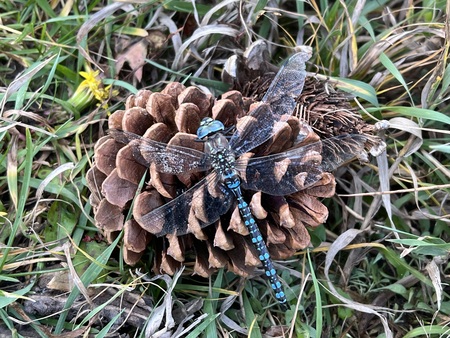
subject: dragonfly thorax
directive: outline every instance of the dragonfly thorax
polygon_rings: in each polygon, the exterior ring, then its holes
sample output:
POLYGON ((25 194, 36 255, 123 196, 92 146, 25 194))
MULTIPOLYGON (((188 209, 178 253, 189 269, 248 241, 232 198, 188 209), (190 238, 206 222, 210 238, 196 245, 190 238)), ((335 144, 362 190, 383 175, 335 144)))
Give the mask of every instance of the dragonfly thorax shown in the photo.
POLYGON ((234 154, 231 149, 225 136, 219 132, 218 132, 210 136, 209 135, 205 143, 205 152, 210 155, 211 163, 212 166, 220 176, 221 182, 225 184, 228 188, 233 189, 240 185, 240 179, 238 174, 235 168, 235 158, 234 154))

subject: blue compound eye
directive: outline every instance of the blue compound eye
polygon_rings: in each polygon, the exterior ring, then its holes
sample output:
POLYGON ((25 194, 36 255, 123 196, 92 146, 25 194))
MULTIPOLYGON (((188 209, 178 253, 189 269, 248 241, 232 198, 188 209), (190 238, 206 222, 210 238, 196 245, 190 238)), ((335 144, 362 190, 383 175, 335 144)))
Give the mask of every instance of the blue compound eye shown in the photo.
POLYGON ((201 121, 200 126, 197 131, 197 135, 198 139, 203 139, 206 137, 222 131, 225 129, 223 124, 221 121, 215 120, 209 117, 206 117, 201 121))

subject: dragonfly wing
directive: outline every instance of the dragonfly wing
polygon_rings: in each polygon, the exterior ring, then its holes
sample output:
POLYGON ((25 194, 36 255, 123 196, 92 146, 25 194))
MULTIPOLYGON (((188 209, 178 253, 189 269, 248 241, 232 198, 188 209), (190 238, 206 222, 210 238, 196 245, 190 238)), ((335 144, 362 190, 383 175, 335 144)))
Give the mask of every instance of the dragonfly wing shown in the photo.
POLYGON ((170 145, 152 140, 130 132, 112 129, 108 132, 118 143, 130 144, 133 150, 133 155, 138 162, 147 167, 154 163, 158 172, 172 174, 186 174, 201 171, 205 171, 211 168, 211 164, 209 155, 195 149, 174 145, 170 145))
POLYGON ((370 141, 369 137, 361 134, 351 134, 347 135, 342 135, 327 139, 322 141, 323 146, 322 149, 322 161, 321 166, 324 171, 331 172, 346 163, 356 158, 363 159, 367 159, 366 143, 370 141))
POLYGON ((296 105, 296 99, 302 92, 306 76, 305 63, 310 57, 310 53, 300 52, 291 56, 278 72, 271 84, 260 105, 250 113, 250 115, 243 118, 243 122, 237 125, 237 129, 230 141, 230 145, 237 157, 265 142, 277 132, 277 122, 284 121, 293 113, 296 105))
POLYGON ((352 134, 339 136, 310 144, 278 154, 255 158, 246 159, 239 159, 237 162, 237 167, 240 172, 243 188, 251 190, 261 191, 268 194, 277 196, 288 195, 304 189, 312 185, 321 179, 322 172, 330 172, 347 162, 365 153, 365 144, 368 139, 365 135, 352 134))
POLYGON ((220 216, 228 211, 233 201, 233 197, 231 192, 218 182, 217 174, 213 172, 181 195, 167 203, 147 213, 142 214, 136 205, 133 212, 136 220, 142 228, 159 237, 168 234, 183 235, 189 233, 193 233, 197 236, 197 231, 202 228, 207 226, 218 220, 220 216))

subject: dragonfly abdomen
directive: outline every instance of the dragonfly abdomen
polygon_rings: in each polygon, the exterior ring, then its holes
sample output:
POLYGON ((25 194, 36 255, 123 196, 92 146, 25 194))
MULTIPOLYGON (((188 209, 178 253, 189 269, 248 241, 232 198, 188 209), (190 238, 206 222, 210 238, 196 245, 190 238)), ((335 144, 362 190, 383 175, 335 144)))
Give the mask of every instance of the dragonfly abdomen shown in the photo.
POLYGON ((264 241, 261 233, 259 229, 248 205, 244 199, 239 185, 232 187, 227 185, 236 197, 238 204, 238 208, 245 225, 249 231, 251 240, 258 252, 259 258, 264 268, 266 276, 269 280, 271 286, 274 291, 276 297, 280 304, 285 305, 287 301, 285 295, 284 290, 278 277, 267 247, 264 241))
POLYGON ((221 183, 233 192, 237 200, 240 213, 243 221, 249 231, 251 240, 258 252, 259 258, 263 266, 266 276, 269 280, 271 286, 275 293, 275 296, 281 305, 285 307, 287 302, 284 291, 272 262, 269 252, 254 218, 248 205, 244 200, 240 187, 241 185, 241 180, 237 170, 235 168, 235 157, 224 135, 220 133, 220 125, 210 125, 215 121, 211 119, 207 119, 200 127, 197 135, 208 138, 205 145, 205 151, 211 155, 211 164, 219 175, 221 183))

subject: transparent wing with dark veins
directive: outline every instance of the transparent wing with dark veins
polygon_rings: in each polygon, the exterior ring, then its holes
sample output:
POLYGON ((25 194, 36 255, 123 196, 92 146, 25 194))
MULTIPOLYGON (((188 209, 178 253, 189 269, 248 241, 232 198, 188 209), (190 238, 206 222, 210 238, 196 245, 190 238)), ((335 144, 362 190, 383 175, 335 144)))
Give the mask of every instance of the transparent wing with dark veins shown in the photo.
POLYGON ((178 197, 146 214, 140 216, 134 215, 136 220, 143 228, 159 237, 168 234, 174 233, 178 236, 193 232, 192 230, 205 227, 217 221, 220 217, 228 211, 234 199, 232 193, 226 189, 218 181, 217 173, 213 172, 178 197))
POLYGON ((251 158, 248 160, 238 160, 236 164, 242 179, 242 188, 250 190, 261 191, 268 194, 277 196, 288 195, 309 187, 321 179, 322 172, 331 172, 340 166, 353 159, 365 153, 365 144, 368 139, 367 136, 356 134, 338 136, 287 151, 283 153, 261 157, 251 158))
POLYGON ((296 105, 296 99, 302 92, 306 76, 305 63, 311 56, 305 52, 300 52, 291 56, 276 75, 262 101, 260 105, 248 116, 243 118, 247 119, 238 128, 230 140, 230 145, 237 157, 242 154, 251 150, 263 143, 275 134, 277 130, 277 122, 284 121, 293 113, 296 105))
POLYGON ((133 155, 138 162, 143 165, 148 167, 152 163, 154 163, 158 172, 172 174, 187 174, 195 172, 210 170, 211 164, 209 155, 197 150, 179 146, 169 145, 148 139, 134 133, 112 129, 108 132, 117 142, 131 145, 133 150, 133 155))

